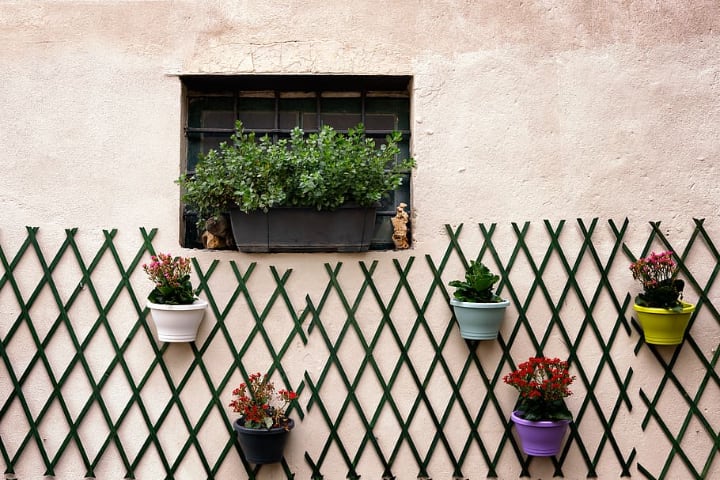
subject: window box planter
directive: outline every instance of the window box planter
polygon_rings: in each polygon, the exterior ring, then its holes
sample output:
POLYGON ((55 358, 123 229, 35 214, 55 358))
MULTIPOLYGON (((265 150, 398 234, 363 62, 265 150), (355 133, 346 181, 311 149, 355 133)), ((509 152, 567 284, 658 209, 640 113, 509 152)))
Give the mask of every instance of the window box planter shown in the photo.
POLYGON ((230 218, 236 247, 243 252, 359 252, 368 250, 373 236, 375 225, 375 208, 370 208, 351 206, 343 206, 336 210, 330 211, 320 211, 310 208, 270 208, 268 212, 256 211, 245 213, 237 209, 230 210, 230 218))

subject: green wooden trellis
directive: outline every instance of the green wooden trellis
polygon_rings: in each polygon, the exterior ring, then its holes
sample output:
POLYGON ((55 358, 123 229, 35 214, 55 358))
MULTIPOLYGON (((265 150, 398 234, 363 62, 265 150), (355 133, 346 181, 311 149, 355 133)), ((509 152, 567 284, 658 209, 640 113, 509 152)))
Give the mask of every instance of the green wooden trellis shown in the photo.
POLYGON ((190 345, 190 359, 180 372, 172 367, 169 346, 155 342, 142 295, 136 293, 132 278, 145 258, 154 253, 155 230, 140 229, 140 243, 130 261, 124 261, 116 243, 117 231, 104 231, 103 242, 92 257, 83 256, 76 229, 67 229, 64 241, 52 255, 42 251, 37 228, 27 228, 27 237, 12 257, 0 246, 0 294, 17 301, 18 315, 0 318, 0 367, 10 388, 0 396, 0 457, 9 476, 28 469, 23 459, 35 454, 43 464, 32 475, 57 475, 62 461, 81 461, 85 476, 94 477, 104 461, 118 461, 127 478, 135 478, 145 462, 154 462, 165 478, 221 478, 224 466, 239 461, 249 478, 268 478, 270 468, 247 464, 234 440, 226 402, 233 378, 247 378, 259 353, 270 361, 264 368, 288 388, 298 391, 301 400, 290 413, 301 421, 312 411, 329 433, 304 444, 304 465, 284 463, 271 472, 274 477, 322 479, 339 462, 350 480, 374 475, 358 469, 369 456, 381 464, 381 478, 430 478, 435 457, 448 460, 455 478, 504 477, 509 461, 521 476, 532 477, 537 460, 522 454, 500 394, 505 387, 501 379, 522 355, 545 354, 553 338, 560 339, 584 393, 562 453, 551 459, 555 475, 563 477, 570 465, 588 477, 598 477, 598 465, 615 464, 615 476, 665 478, 679 466, 691 477, 707 479, 720 460, 719 412, 702 410, 697 405, 720 386, 717 367, 720 348, 714 348, 709 356, 692 334, 692 324, 702 321, 720 327, 720 314, 710 298, 720 267, 720 256, 702 220, 694 219, 694 229, 686 244, 676 250, 657 223, 650 223, 650 233, 641 251, 634 252, 627 244, 628 221, 608 221, 611 243, 602 256, 595 241, 600 221, 574 223, 581 245, 570 247, 563 242, 568 222, 542 222, 547 242, 540 249, 527 239, 535 230, 530 223, 511 225, 514 242, 506 259, 500 252, 496 224, 478 226, 483 246, 471 256, 461 245, 462 225, 447 228, 448 244, 440 258, 407 256, 390 260, 395 281, 377 278, 380 261, 359 261, 360 287, 342 287, 347 262, 325 263, 325 279, 312 279, 319 288, 307 292, 301 305, 287 291, 294 271, 268 266, 274 287, 259 297, 250 286, 259 265, 228 261, 231 273, 221 273, 218 259, 206 265, 192 259, 198 290, 208 300, 213 319, 203 339, 190 345), (629 315, 632 295, 613 288, 611 270, 657 248, 675 249, 684 279, 698 300, 689 335, 672 353, 643 343, 638 324, 629 315), (436 302, 449 302, 447 271, 453 261, 466 266, 471 258, 493 263, 502 277, 498 293, 510 299, 518 314, 515 322, 500 335, 495 356, 480 356, 478 346, 470 342, 462 365, 450 364, 447 354, 458 332, 453 322, 433 331, 431 311, 436 302), (650 465, 622 440, 625 433, 617 422, 634 407, 643 413, 641 429, 658 428, 671 445, 669 451, 650 465), (613 359, 612 350, 633 341, 635 355, 650 355, 661 373, 652 392, 636 388, 634 371, 613 359), (307 345, 311 339, 322 348, 320 369, 293 377, 287 369, 295 344, 307 345), (679 392, 685 414, 679 429, 672 429, 663 418, 661 399, 669 389, 679 392), (115 331, 109 314, 121 302, 128 302, 137 317, 124 338, 115 331), (709 445, 700 462, 682 450, 691 424, 699 426, 709 445), (699 248, 715 261, 710 275, 702 282, 685 264, 699 248), (99 376, 89 353, 96 338, 105 337, 111 346, 110 358, 99 376), (79 375, 87 382, 90 392, 77 409, 62 394, 79 375), (704 373, 699 384, 688 386, 682 381, 683 354, 702 365, 704 373), (109 261, 119 280, 108 296, 99 291, 99 274, 109 261), (341 426, 352 413, 364 428, 357 443, 344 438, 341 426), (148 351, 149 362, 142 374, 133 373, 129 355, 138 345, 148 351), (146 429, 146 440, 138 445, 124 443, 122 430, 132 423, 146 429), (114 405, 108 392, 119 376, 130 392, 125 406, 114 405), (39 400, 26 391, 36 375, 46 376, 50 394, 39 400), (43 438, 45 425, 59 415, 66 426, 48 447, 43 438), (478 379, 486 393, 477 409, 461 392, 478 379), (408 404, 402 404, 396 394, 403 372, 417 393, 408 404), (95 310, 92 318, 75 318, 72 313, 81 296, 88 296, 95 310), (50 352, 61 341, 72 356, 59 372, 50 352), (37 262, 38 282, 28 290, 21 276, 27 261, 37 262), (375 381, 383 393, 374 403, 358 393, 361 383, 375 381), (460 422, 469 433, 460 447, 450 439, 448 422, 460 422), (501 423, 503 434, 491 439, 483 434, 480 423, 490 417, 501 423), (420 369, 409 352, 419 341, 433 349, 420 369), (427 393, 438 380, 447 386, 448 401, 439 406, 427 393), (101 439, 83 437, 83 425, 100 421, 107 430, 101 439), (344 366, 344 354, 358 343, 364 354, 352 370, 344 366), (46 306, 50 301, 58 315, 41 327, 33 313, 46 306), (528 312, 539 304, 547 310, 549 318, 545 327, 534 325, 528 312), (227 438, 218 452, 202 441, 208 428, 227 438), (211 286, 221 277, 232 288, 228 299, 219 302, 211 286), (383 415, 398 425, 381 444, 376 436, 383 415), (378 358, 376 351, 381 341, 388 341, 399 351, 397 359, 378 358), (590 268, 600 277, 593 289, 581 288, 579 273, 590 268), (359 312, 370 304, 381 313, 371 328, 360 320, 359 312), (582 318, 569 320, 562 306, 572 297, 581 306, 582 318), (220 369, 206 360, 219 347, 232 359, 220 369), (162 433, 172 427, 182 429, 183 439, 170 449, 162 433), (279 340, 270 319, 280 310, 286 319, 284 338, 279 340), (206 393, 197 412, 182 400, 191 394, 195 402, 198 382, 206 393), (412 435, 413 426, 425 419, 433 427, 422 441, 412 435), (517 280, 521 266, 531 272, 531 287, 522 294, 517 280), (560 269, 566 281, 549 284, 542 280, 551 268, 560 269), (598 442, 590 441, 584 426, 595 421, 602 431, 598 442), (336 414, 329 409, 330 393, 344 391, 336 414), (168 398, 160 401, 150 386, 159 381, 167 388, 168 398), (58 272, 69 263, 80 272, 76 282, 58 272), (601 352, 587 363, 583 347, 591 341, 601 352), (418 270, 431 277, 429 284, 412 284, 418 270), (239 321, 250 326, 241 339, 232 334, 239 321), (16 352, 29 346, 34 350, 20 361, 16 352), (195 460, 193 476, 186 473, 189 457, 195 460), (478 476, 476 458, 478 454, 486 468, 478 476), (608 405, 607 377, 614 387, 608 405), (602 378, 606 378, 602 403, 599 394, 602 378), (613 322, 609 334, 599 325, 613 322), (8 430, 21 431, 9 442, 8 430), (521 351, 528 342, 534 351, 521 351), (330 382, 332 372, 341 382, 330 382))
MULTIPOLYGON (((651 348, 652 353, 664 372, 656 390, 651 399, 646 392, 640 389, 640 396, 647 410, 641 425, 644 431, 651 420, 657 423, 672 445, 669 455, 664 459, 663 468, 657 477, 653 476, 643 464, 638 465, 639 471, 649 478, 665 478, 673 461, 677 456, 693 478, 711 478, 713 462, 717 458, 720 447, 720 426, 714 425, 697 406, 710 381, 720 387, 720 378, 717 371, 720 348, 713 348, 711 358, 707 358, 692 335, 687 335, 685 342, 674 350, 670 360, 666 361, 656 348, 651 348), (678 389, 688 411, 677 435, 673 435, 656 408, 661 395, 668 383, 678 389), (702 465, 695 465, 682 448, 681 441, 687 433, 689 422, 694 419, 699 422, 703 430, 712 440, 710 449, 702 465), (702 363, 704 370, 703 379, 692 397, 678 377, 677 364, 684 349, 690 349, 697 360, 702 363)), ((708 296, 720 269, 720 254, 704 228, 704 219, 694 219, 695 228, 691 237, 682 252, 675 250, 660 228, 660 222, 651 222, 652 231, 641 256, 646 255, 650 249, 653 241, 657 241, 667 249, 674 250, 679 258, 678 262, 683 276, 695 292, 699 292, 696 310, 690 321, 689 330, 696 321, 701 308, 709 310, 712 317, 717 322, 720 317, 716 306, 709 301, 708 296), (705 285, 701 285, 690 270, 684 264, 691 252, 693 246, 699 238, 708 249, 714 261, 712 271, 705 285)), ((633 321, 635 329, 640 332, 639 325, 633 321)), ((637 343, 636 352, 641 348, 641 342, 637 343)), ((719 467, 715 465, 715 475, 719 467)))

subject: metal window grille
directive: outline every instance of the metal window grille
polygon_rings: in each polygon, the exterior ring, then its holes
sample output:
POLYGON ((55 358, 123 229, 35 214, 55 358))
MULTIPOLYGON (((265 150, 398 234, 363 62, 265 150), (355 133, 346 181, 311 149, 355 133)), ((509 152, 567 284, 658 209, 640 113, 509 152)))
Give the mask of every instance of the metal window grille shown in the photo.
MULTIPOLYGON (((232 135, 236 119, 242 121, 245 131, 254 132, 259 136, 268 135, 275 140, 288 136, 294 127, 300 127, 307 133, 317 132, 324 124, 343 132, 362 122, 368 136, 375 139, 378 144, 384 143, 385 136, 393 131, 400 131, 404 137, 400 145, 403 155, 409 156, 410 126, 410 101, 409 94, 410 76, 261 76, 220 77, 188 76, 183 79, 186 90, 186 122, 185 131, 187 144, 186 171, 191 174, 201 155, 218 146, 232 135)), ((371 248, 376 249, 393 248, 391 219, 398 204, 404 202, 411 207, 410 188, 410 171, 399 188, 382 201, 377 211, 376 230, 371 248)), ((195 213, 184 209, 185 246, 201 247, 194 225, 197 220, 195 213)))

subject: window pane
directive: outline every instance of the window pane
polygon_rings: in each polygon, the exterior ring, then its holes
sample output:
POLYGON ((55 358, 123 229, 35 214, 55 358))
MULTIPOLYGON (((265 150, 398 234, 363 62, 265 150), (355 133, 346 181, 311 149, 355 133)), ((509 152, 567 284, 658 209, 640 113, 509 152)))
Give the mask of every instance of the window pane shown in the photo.
POLYGON ((362 112, 362 97, 343 97, 339 98, 321 98, 321 121, 323 125, 329 125, 338 130, 345 130, 357 126, 362 120, 361 112, 362 112))
POLYGON ((188 132, 188 161, 187 168, 188 172, 193 172, 198 161, 200 153, 206 153, 211 149, 218 149, 221 142, 226 141, 230 138, 230 133, 208 133, 188 132))
POLYGON ((394 130, 409 130, 410 107, 409 102, 409 98, 395 97, 390 98, 382 97, 368 97, 366 101, 366 115, 368 118, 372 116, 379 116, 392 115, 396 122, 392 128, 394 130))
POLYGON ((251 111, 241 111, 238 115, 239 119, 242 123, 245 130, 252 130, 256 129, 263 130, 270 130, 275 128, 274 114, 273 112, 251 111))
POLYGON ((233 111, 204 111, 201 117, 201 123, 203 128, 233 128, 235 119, 233 111))
POLYGON ((233 97, 229 96, 225 97, 202 97, 190 98, 188 104, 188 128, 233 128, 234 124, 234 118, 233 97))
POLYGON ((279 123, 278 127, 282 130, 288 130, 292 129, 297 126, 301 126, 301 118, 299 113, 294 111, 280 111, 279 114, 279 123))
POLYGON ((250 98, 242 97, 238 99, 238 117, 242 122, 245 129, 250 130, 256 129, 263 130, 270 130, 275 128, 275 98, 250 98))
POLYGON ((393 229, 390 216, 382 216, 378 215, 376 218, 376 224, 373 238, 371 241, 371 249, 376 250, 387 249, 391 249, 395 246, 392 240, 393 229))
POLYGON ((304 129, 313 130, 317 128, 316 112, 317 106, 317 101, 314 95, 308 96, 307 94, 300 98, 281 98, 279 102, 279 128, 287 130, 298 126, 304 129))
POLYGON ((316 113, 306 113, 302 115, 302 128, 307 131, 312 130, 318 130, 318 117, 316 113))
POLYGON ((324 113, 321 116, 322 125, 328 125, 337 130, 345 130, 357 126, 362 120, 361 114, 324 113))
POLYGON ((365 122, 365 126, 367 130, 388 130, 392 131, 397 129, 397 117, 392 114, 366 114, 365 122))

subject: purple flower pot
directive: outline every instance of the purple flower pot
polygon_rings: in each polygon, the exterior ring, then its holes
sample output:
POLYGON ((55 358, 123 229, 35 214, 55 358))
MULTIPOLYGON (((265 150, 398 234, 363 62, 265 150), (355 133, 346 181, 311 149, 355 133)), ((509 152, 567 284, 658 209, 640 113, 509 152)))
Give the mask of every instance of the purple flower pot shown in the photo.
POLYGON ((568 428, 570 420, 529 421, 517 416, 518 411, 513 411, 511 415, 511 419, 514 423, 524 452, 529 455, 536 456, 553 456, 559 453, 563 439, 568 428))

